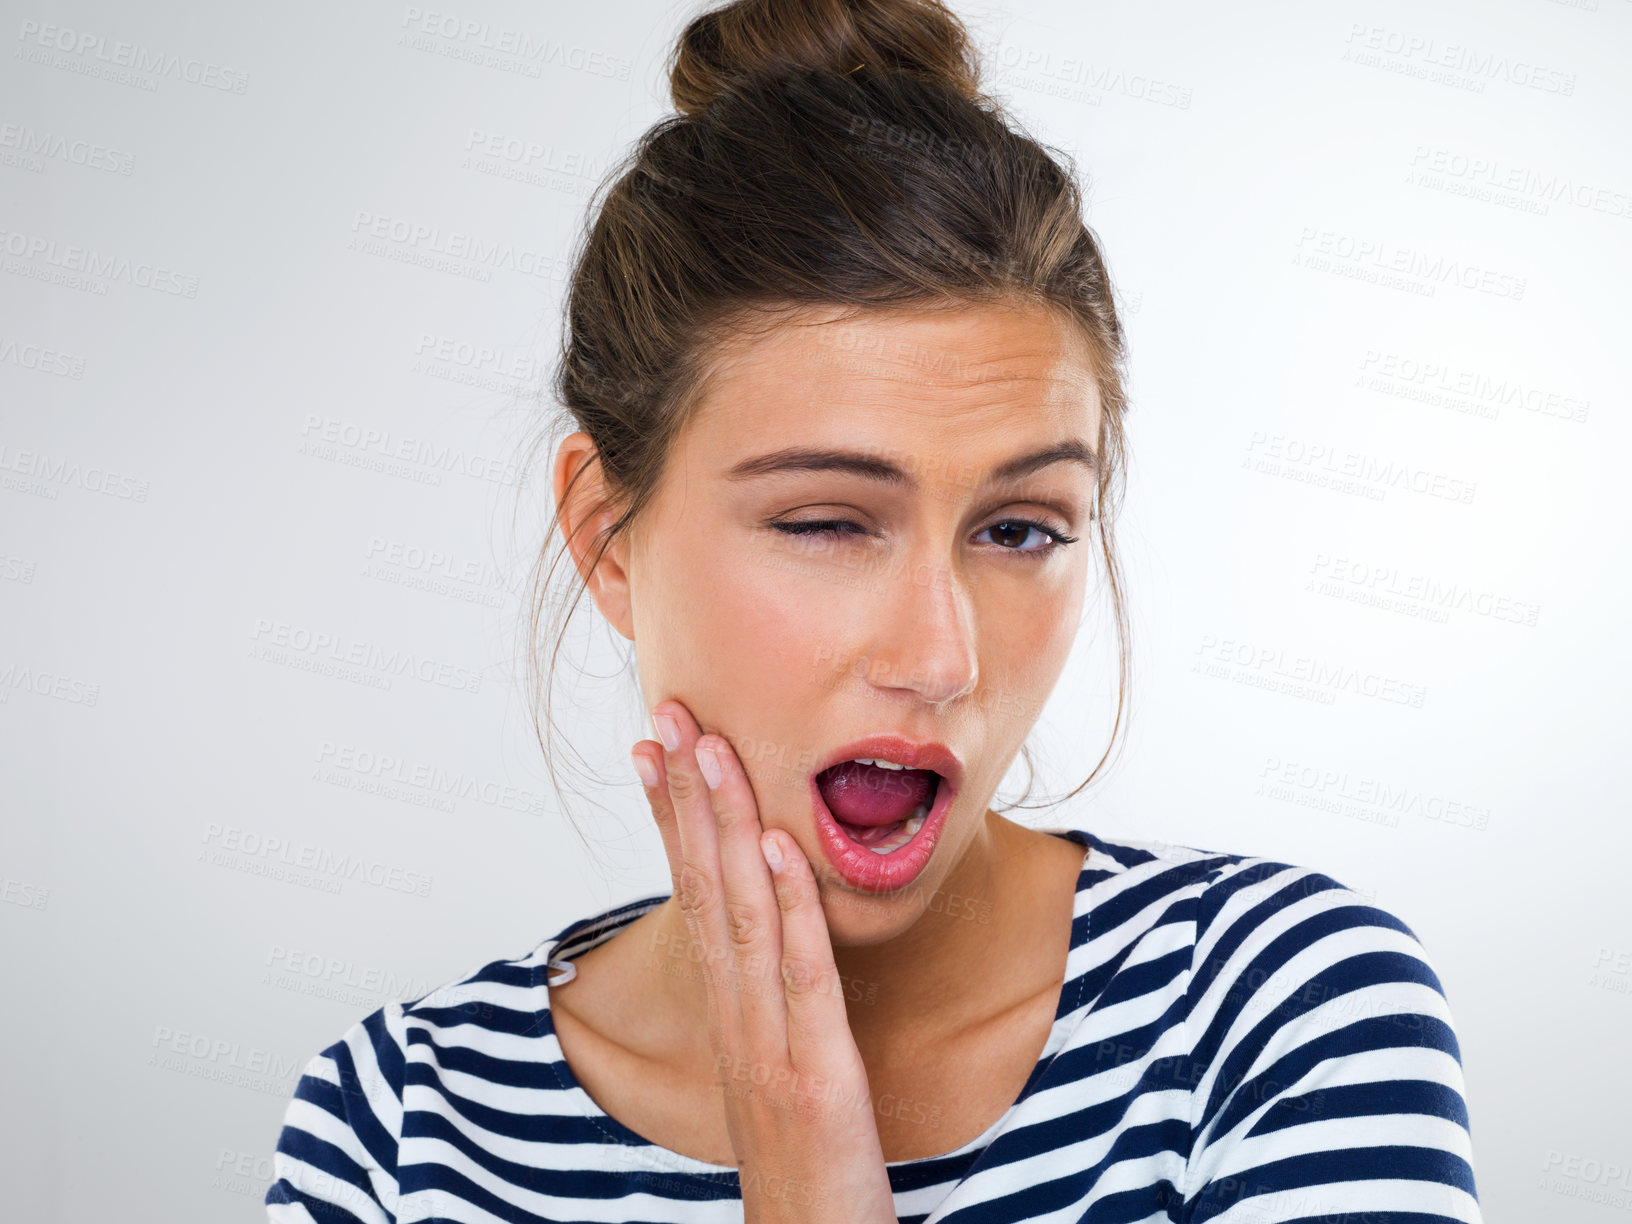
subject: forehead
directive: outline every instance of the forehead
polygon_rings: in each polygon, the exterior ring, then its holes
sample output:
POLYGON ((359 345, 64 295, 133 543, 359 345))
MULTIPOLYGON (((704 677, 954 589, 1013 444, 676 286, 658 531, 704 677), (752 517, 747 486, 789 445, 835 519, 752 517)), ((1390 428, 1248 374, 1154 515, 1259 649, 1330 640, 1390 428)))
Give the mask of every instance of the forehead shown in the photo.
POLYGON ((933 309, 872 310, 847 318, 832 310, 804 312, 762 330, 734 335, 715 350, 696 409, 694 433, 712 449, 733 451, 817 428, 888 448, 892 437, 915 447, 971 443, 988 434, 996 440, 1069 431, 1095 443, 1100 407, 1091 348, 1079 327, 1042 305, 980 305, 933 309))

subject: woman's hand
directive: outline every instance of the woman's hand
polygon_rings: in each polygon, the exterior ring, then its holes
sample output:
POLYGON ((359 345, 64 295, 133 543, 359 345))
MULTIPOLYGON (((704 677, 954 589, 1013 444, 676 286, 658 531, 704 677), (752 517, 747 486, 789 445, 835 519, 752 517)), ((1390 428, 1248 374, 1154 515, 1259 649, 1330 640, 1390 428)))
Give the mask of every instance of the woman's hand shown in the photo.
POLYGON ((747 1224, 896 1224, 893 1200, 862 1059, 853 1037, 814 876, 798 845, 783 832, 763 832, 752 788, 730 744, 717 734, 706 735, 679 701, 660 701, 653 714, 665 743, 638 742, 631 753, 651 766, 646 792, 665 844, 677 895, 693 941, 701 949, 708 1003, 708 1026, 729 1134, 736 1155, 747 1224), (774 874, 767 863, 778 850, 783 864, 774 874))

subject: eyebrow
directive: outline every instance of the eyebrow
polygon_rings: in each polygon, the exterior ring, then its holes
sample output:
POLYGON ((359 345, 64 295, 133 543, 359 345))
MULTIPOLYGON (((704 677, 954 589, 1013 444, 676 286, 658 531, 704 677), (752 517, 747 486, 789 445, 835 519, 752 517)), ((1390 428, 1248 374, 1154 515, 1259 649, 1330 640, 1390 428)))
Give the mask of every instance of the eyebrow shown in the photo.
MULTIPOLYGON (((918 482, 907 470, 884 458, 858 451, 794 447, 740 461, 724 474, 728 480, 743 480, 774 474, 835 471, 915 490, 918 482)), ((986 487, 1017 479, 1058 462, 1076 462, 1098 475, 1099 461, 1093 450, 1079 440, 1068 439, 1004 462, 990 472, 981 486, 986 487)))

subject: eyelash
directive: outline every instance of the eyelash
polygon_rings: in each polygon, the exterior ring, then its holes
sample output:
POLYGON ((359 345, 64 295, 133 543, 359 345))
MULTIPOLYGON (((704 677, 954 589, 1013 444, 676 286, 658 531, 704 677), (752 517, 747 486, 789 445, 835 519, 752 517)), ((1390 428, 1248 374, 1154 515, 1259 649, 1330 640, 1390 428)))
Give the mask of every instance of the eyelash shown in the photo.
MULTIPOLYGON (((836 538, 844 534, 867 534, 856 524, 847 520, 810 520, 801 522, 774 522, 769 525, 776 530, 792 536, 830 536, 836 538), (853 532, 841 532, 838 528, 855 528, 853 532)), ((1038 521, 1020 518, 1009 518, 1000 521, 983 530, 988 531, 1001 526, 1023 526, 1040 531, 1054 542, 1049 547, 1032 549, 1010 548, 1001 549, 1019 555, 1039 559, 1079 541, 1080 537, 1074 537, 1053 529, 1038 521)))

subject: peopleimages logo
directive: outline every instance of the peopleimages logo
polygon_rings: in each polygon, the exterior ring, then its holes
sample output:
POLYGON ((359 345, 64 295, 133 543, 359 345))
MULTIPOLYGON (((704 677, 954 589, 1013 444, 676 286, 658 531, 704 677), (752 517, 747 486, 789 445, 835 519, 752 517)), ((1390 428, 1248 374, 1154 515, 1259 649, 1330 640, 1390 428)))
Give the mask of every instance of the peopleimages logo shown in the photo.
POLYGON ((105 35, 24 19, 20 24, 18 58, 51 66, 68 66, 49 62, 44 58, 52 53, 83 59, 87 57, 111 68, 122 68, 149 77, 170 78, 203 87, 241 94, 246 92, 249 79, 247 72, 121 40, 110 41, 105 35))
POLYGON ((462 19, 454 14, 407 5, 401 20, 402 33, 398 40, 415 48, 495 67, 508 64, 530 76, 539 77, 538 65, 552 66, 622 81, 630 79, 631 62, 628 58, 536 36, 525 31, 495 27, 484 21, 462 19))
POLYGON ((155 1049, 258 1074, 266 1074, 278 1079, 293 1079, 299 1072, 302 1064, 299 1060, 262 1048, 222 1039, 213 1039, 204 1034, 181 1030, 163 1024, 155 1026, 155 1033, 151 1045, 155 1049))
POLYGON ((1288 659, 1285 649, 1230 639, 1219 640, 1214 634, 1203 634, 1191 671, 1219 678, 1235 678, 1230 669, 1240 669, 1246 676, 1242 682, 1274 689, 1278 682, 1293 682, 1324 691, 1327 698, 1334 692, 1346 692, 1421 709, 1426 696, 1426 687, 1371 671, 1306 655, 1295 655, 1288 659))
POLYGON ((146 503, 151 486, 148 481, 75 460, 54 457, 47 452, 28 450, 15 450, 5 443, 0 443, 0 474, 14 473, 41 482, 43 487, 52 489, 51 496, 56 497, 54 486, 66 486, 123 500, 146 503))
POLYGON ((1478 482, 1436 472, 1403 459, 1347 451, 1335 444, 1254 430, 1242 466, 1262 473, 1277 475, 1298 473, 1307 481, 1310 473, 1323 478, 1327 474, 1364 485, 1379 501, 1388 490, 1396 488, 1434 498, 1466 504, 1473 502, 1478 482))
POLYGON ((19 157, 42 163, 47 159, 59 160, 86 168, 130 176, 134 169, 134 155, 83 139, 71 139, 55 132, 37 130, 32 127, 15 123, 0 124, 0 149, 15 150, 19 157))
MULTIPOLYGON (((1453 150, 1417 145, 1410 161, 1410 170, 1425 177, 1415 180, 1427 185, 1440 185, 1425 176, 1436 175, 1448 181, 1461 181, 1471 189, 1507 193, 1540 204, 1563 202, 1579 208, 1632 219, 1632 191, 1618 191, 1594 182, 1579 182, 1567 175, 1504 163, 1498 159, 1473 156, 1453 150)), ((1476 195, 1481 199, 1490 199, 1490 195, 1476 195)))
POLYGON ((0 230, 0 251, 9 256, 32 261, 39 260, 61 272, 81 274, 94 282, 121 281, 135 287, 192 299, 198 297, 199 277, 144 261, 131 259, 127 256, 108 254, 75 244, 59 244, 56 239, 17 231, 0 230))
POLYGON ((305 883, 296 873, 310 873, 313 882, 328 885, 323 891, 338 892, 341 881, 350 880, 395 891, 428 897, 434 877, 395 865, 348 854, 338 855, 325 848, 307 843, 293 843, 278 836, 268 836, 242 828, 208 821, 201 839, 207 848, 199 854, 202 862, 282 879, 286 873, 293 882, 305 883))
POLYGON ((549 806, 543 794, 461 770, 452 770, 402 757, 388 752, 378 752, 332 741, 324 741, 318 749, 316 758, 321 771, 344 772, 366 783, 378 785, 389 792, 393 785, 426 792, 438 798, 454 798, 478 802, 493 807, 529 814, 544 814, 549 806))
POLYGON ((1624 1210, 1632 1205, 1632 1159, 1603 1159, 1554 1149, 1546 1152, 1542 1165, 1540 1188, 1557 1194, 1624 1210))
POLYGON ((96 706, 100 695, 100 684, 81 680, 48 670, 40 670, 8 661, 0 671, 0 704, 8 703, 10 694, 15 691, 26 691, 39 696, 46 696, 72 704, 96 706))
POLYGON ((1259 785, 1255 792, 1298 802, 1306 798, 1305 806, 1319 806, 1327 802, 1346 802, 1375 810, 1375 822, 1396 827, 1402 814, 1481 831, 1488 827, 1490 810, 1375 777, 1353 774, 1347 771, 1270 756, 1259 771, 1259 785))
POLYGON ((20 343, 8 337, 0 337, 0 363, 13 365, 20 368, 78 381, 83 379, 87 362, 87 358, 29 343, 20 343))
POLYGON ((263 984, 315 996, 360 1003, 375 998, 402 1001, 418 999, 430 993, 435 984, 419 977, 405 976, 379 967, 361 966, 353 961, 273 944, 265 960, 266 969, 261 980, 263 984))
POLYGON ((1116 94, 1137 100, 1188 111, 1193 101, 1193 89, 1149 74, 1126 71, 1077 56, 1057 56, 1053 50, 1005 42, 996 48, 993 57, 1001 83, 1033 88, 1032 82, 1042 85, 1078 86, 1102 94, 1116 94))
POLYGON ((1460 369, 1442 361, 1421 360, 1405 354, 1368 349, 1360 365, 1355 387, 1419 400, 1434 406, 1463 406, 1489 419, 1498 419, 1502 408, 1520 407, 1534 414, 1580 423, 1587 421, 1592 401, 1510 377, 1460 369))
POLYGON ((251 638, 251 656, 263 661, 290 664, 291 659, 305 659, 327 666, 364 669, 392 677, 408 677, 425 683, 473 693, 481 691, 481 672, 379 644, 265 617, 258 617, 251 638))
POLYGON ((1448 284, 1510 300, 1523 300, 1528 279, 1465 261, 1397 245, 1388 241, 1304 225, 1300 231, 1293 260, 1303 259, 1306 266, 1335 270, 1344 267, 1355 269, 1362 280, 1391 274, 1417 284, 1430 297, 1434 288, 1448 284))
MULTIPOLYGON (((560 254, 435 225, 357 209, 351 227, 351 247, 364 253, 391 256, 393 251, 427 257, 439 257, 464 266, 488 279, 493 269, 517 272, 521 275, 563 281, 570 271, 570 263, 560 254)), ((432 258, 427 266, 442 267, 432 258)))
POLYGON ((1539 605, 1473 587, 1465 583, 1447 582, 1426 574, 1405 572, 1390 564, 1375 564, 1344 556, 1320 553, 1311 567, 1311 577, 1304 589, 1330 593, 1324 588, 1330 584, 1383 598, 1393 596, 1418 603, 1439 613, 1455 610, 1512 624, 1534 627, 1539 616, 1539 605))
MULTIPOLYGON (((1484 82, 1499 79, 1511 84, 1566 96, 1573 95, 1576 82, 1575 73, 1539 65, 1524 57, 1514 57, 1421 35, 1354 21, 1344 39, 1349 51, 1345 54, 1369 53, 1374 57, 1388 57, 1406 66, 1405 74, 1437 80, 1449 73, 1463 75, 1482 90, 1484 82), (1433 69, 1447 70, 1436 74, 1433 69)), ((1363 57, 1356 62, 1368 63, 1363 57)))

